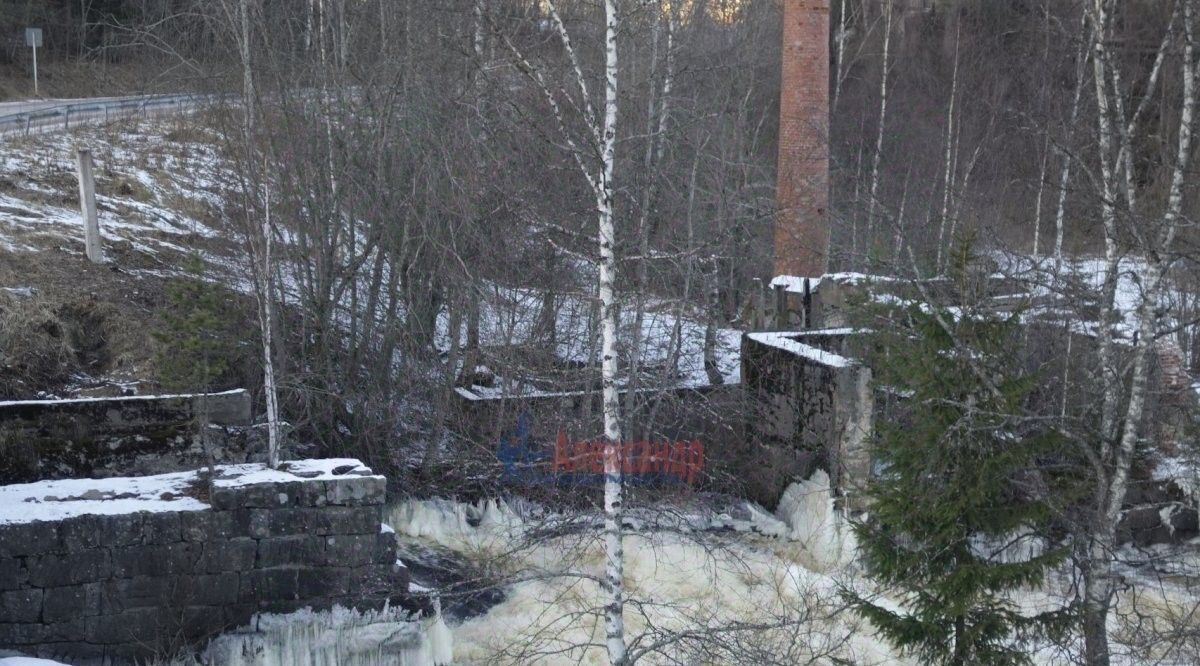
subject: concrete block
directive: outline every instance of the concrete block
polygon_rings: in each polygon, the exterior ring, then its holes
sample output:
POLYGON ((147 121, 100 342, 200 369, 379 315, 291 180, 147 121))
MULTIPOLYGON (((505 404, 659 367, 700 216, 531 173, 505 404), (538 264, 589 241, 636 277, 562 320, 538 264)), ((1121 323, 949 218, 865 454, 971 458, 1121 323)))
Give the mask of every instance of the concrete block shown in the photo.
POLYGON ((328 503, 332 505, 347 506, 382 505, 384 501, 386 492, 386 483, 382 477, 345 477, 326 482, 328 503))
POLYGON ((112 550, 112 569, 114 577, 123 578, 131 578, 137 576, 164 576, 191 572, 201 556, 201 544, 181 543, 154 545, 116 549, 112 550))
POLYGON ((207 605, 205 606, 185 607, 181 611, 183 638, 192 643, 200 642, 224 631, 228 626, 225 621, 224 613, 221 605, 207 605))
MULTIPOLYGON (((234 571, 220 574, 187 576, 180 578, 180 587, 187 593, 176 597, 178 603, 185 603, 189 606, 202 606, 211 607, 237 603, 239 599, 240 587, 240 575, 234 571)), ((216 613, 219 619, 220 613, 216 613)))
POLYGON ((397 544, 394 534, 381 532, 376 537, 376 549, 375 562, 381 564, 393 564, 396 560, 397 544))
POLYGON ((50 624, 41 624, 43 631, 41 641, 49 643, 58 642, 80 642, 88 640, 88 622, 96 618, 81 618, 50 624))
POLYGON ((100 614, 101 610, 101 593, 102 583, 89 583, 81 585, 48 588, 44 590, 42 617, 42 621, 48 624, 71 621, 80 617, 88 617, 100 614))
POLYGON ((183 541, 209 542, 249 536, 248 522, 249 514, 226 511, 196 511, 180 513, 182 533, 183 541))
POLYGON ((377 534, 364 534, 360 535, 333 535, 325 538, 325 561, 327 565, 355 567, 362 566, 375 562, 376 558, 377 534))
POLYGON ((258 541, 256 567, 263 569, 288 566, 322 566, 325 561, 325 540, 316 535, 294 535, 262 539, 258 541))
MULTIPOLYGON (((0 593, 0 623, 30 623, 39 622, 42 610, 43 592, 39 589, 25 589, 0 593)), ((1 639, 0 644, 4 644, 1 639)))
POLYGON ((123 578, 107 581, 102 584, 100 594, 100 612, 106 615, 118 614, 132 609, 162 606, 168 604, 174 595, 178 585, 177 576, 138 576, 131 578, 123 578))
POLYGON ((45 627, 39 623, 24 623, 0 622, 0 646, 9 647, 14 647, 37 644, 43 641, 45 637, 45 627))
POLYGON ((70 518, 60 521, 57 525, 58 536, 61 543, 61 550, 69 553, 87 549, 100 548, 103 544, 103 539, 106 532, 102 523, 102 517, 94 515, 84 515, 70 518))
POLYGON ((200 549, 195 568, 195 572, 212 573, 234 571, 244 571, 254 568, 258 546, 256 540, 248 538, 239 538, 227 541, 219 541, 197 544, 200 549))
POLYGON ((160 608, 137 608, 114 614, 96 616, 88 619, 85 637, 88 641, 98 644, 111 645, 127 643, 143 645, 148 647, 160 645, 177 639, 183 626, 182 621, 182 611, 178 609, 160 608))
POLYGON ((61 550, 55 523, 44 522, 25 523, 0 525, 0 557, 11 557, 43 554, 57 552, 61 550))
POLYGON ((122 547, 139 545, 145 542, 144 525, 145 513, 131 513, 97 517, 103 519, 101 524, 97 526, 101 531, 101 545, 105 547, 122 547))
POLYGON ((146 513, 143 517, 143 543, 153 545, 172 544, 182 541, 181 512, 162 512, 160 513, 146 513))
POLYGON ((331 506, 307 511, 307 532, 323 535, 350 534, 366 534, 378 532, 381 519, 381 510, 377 505, 356 507, 343 507, 331 506))
POLYGON ((296 600, 298 596, 296 569, 269 569, 244 572, 240 576, 239 600, 243 602, 263 602, 296 600))
POLYGON ((0 558, 0 591, 19 589, 27 583, 28 575, 24 567, 21 559, 14 557, 0 558))
POLYGON ((52 554, 27 558, 27 565, 30 584, 39 587, 51 587, 100 581, 110 577, 112 570, 108 550, 95 549, 75 553, 61 554, 52 554))
POLYGON ((221 488, 222 493, 229 492, 232 497, 233 506, 247 508, 262 508, 271 509, 289 506, 289 500, 286 492, 282 492, 277 484, 264 483, 236 487, 227 489, 221 488))
POLYGON ((350 582, 353 569, 337 567, 325 567, 317 569, 300 569, 297 573, 297 591, 300 599, 315 602, 326 598, 344 595, 350 591, 350 582))

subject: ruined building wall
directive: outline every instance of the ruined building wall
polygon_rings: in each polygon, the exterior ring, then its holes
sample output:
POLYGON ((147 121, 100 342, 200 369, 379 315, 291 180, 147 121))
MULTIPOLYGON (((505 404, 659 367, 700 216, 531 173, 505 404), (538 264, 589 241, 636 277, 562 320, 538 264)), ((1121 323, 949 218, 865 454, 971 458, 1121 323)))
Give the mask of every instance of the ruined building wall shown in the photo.
POLYGON ((167 656, 190 643, 245 624, 258 612, 288 612, 305 607, 380 607, 389 597, 407 592, 406 570, 397 567, 394 535, 380 529, 386 481, 352 460, 342 460, 339 467, 313 460, 314 470, 303 471, 304 461, 291 464, 309 478, 241 466, 218 468, 218 477, 229 476, 233 467, 251 468, 244 483, 218 480, 207 497, 163 499, 163 480, 185 475, 103 480, 84 492, 81 480, 0 487, 0 501, 10 504, 0 509, 0 648, 77 662, 108 659, 117 662, 167 656), (103 489, 119 480, 123 489, 156 489, 140 498, 120 497, 134 492, 112 494, 103 489), (26 520, 20 502, 48 520, 26 520), (129 511, 111 513, 119 502, 131 503, 129 511))
POLYGON ((746 451, 747 467, 756 471, 745 479, 750 497, 767 506, 773 506, 790 483, 809 477, 817 469, 827 470, 835 489, 844 496, 853 496, 853 490, 865 482, 869 473, 868 440, 873 426, 874 400, 871 388, 871 371, 860 363, 806 343, 804 333, 753 333, 744 336, 742 345, 743 384, 749 398, 759 409, 751 421, 746 451))

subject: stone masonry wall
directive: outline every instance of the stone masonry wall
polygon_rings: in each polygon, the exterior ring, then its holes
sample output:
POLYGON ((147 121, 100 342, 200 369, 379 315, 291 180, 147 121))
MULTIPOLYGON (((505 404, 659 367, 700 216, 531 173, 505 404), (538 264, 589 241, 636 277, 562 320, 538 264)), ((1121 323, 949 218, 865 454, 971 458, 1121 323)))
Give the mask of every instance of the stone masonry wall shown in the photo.
POLYGON ((304 607, 378 607, 391 596, 402 595, 407 589, 406 570, 396 565, 394 535, 380 531, 386 481, 380 476, 347 476, 335 479, 309 479, 212 488, 207 509, 77 516, 55 521, 0 524, 0 647, 42 656, 121 661, 171 654, 221 631, 246 624, 257 612, 287 612, 304 607))
POLYGON ((210 462, 209 455, 218 463, 247 462, 248 451, 254 448, 248 427, 252 421, 250 395, 242 389, 213 394, 173 395, 0 402, 0 483, 21 483, 46 479, 141 475, 195 468, 210 462), (207 443, 198 438, 201 415, 207 415, 207 443))

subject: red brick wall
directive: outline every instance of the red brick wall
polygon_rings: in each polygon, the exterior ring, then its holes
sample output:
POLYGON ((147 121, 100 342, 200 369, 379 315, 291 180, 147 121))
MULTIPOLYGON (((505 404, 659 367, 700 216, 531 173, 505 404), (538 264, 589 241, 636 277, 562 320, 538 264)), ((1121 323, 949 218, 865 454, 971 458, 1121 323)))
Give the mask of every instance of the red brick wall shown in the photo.
POLYGON ((777 195, 777 212, 774 234, 774 269, 776 274, 818 277, 827 271, 829 246, 829 158, 828 143, 829 121, 829 0, 781 0, 783 5, 782 66, 777 195))

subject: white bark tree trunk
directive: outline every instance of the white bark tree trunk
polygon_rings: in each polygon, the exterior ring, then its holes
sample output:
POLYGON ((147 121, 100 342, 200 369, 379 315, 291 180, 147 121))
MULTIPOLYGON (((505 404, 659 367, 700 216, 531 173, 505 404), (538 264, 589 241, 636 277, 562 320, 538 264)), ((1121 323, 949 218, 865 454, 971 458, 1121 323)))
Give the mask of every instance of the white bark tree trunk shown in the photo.
POLYGON ((1101 423, 1100 461, 1102 477, 1098 479, 1096 513, 1092 520, 1083 568, 1085 662, 1091 666, 1107 666, 1111 660, 1105 624, 1114 591, 1114 553, 1117 527, 1125 501, 1134 454, 1143 427, 1165 274, 1182 215, 1184 181, 1190 165, 1196 104, 1196 69, 1194 41, 1194 0, 1182 1, 1184 44, 1182 70, 1182 98, 1176 150, 1166 208, 1158 224, 1131 233, 1147 266, 1140 278, 1143 294, 1137 310, 1138 326, 1131 349, 1133 363, 1128 384, 1128 393, 1121 409, 1125 383, 1115 364, 1114 344, 1108 325, 1117 315, 1114 301, 1119 267, 1116 200, 1119 185, 1124 185, 1124 203, 1130 215, 1138 215, 1136 184, 1132 174, 1134 141, 1141 117, 1153 92, 1175 33, 1173 16, 1145 86, 1142 101, 1132 115, 1126 114, 1117 66, 1109 60, 1105 45, 1109 36, 1110 7, 1105 0, 1094 0, 1089 9, 1093 26, 1094 82, 1096 87, 1103 196, 1102 217, 1106 238, 1105 284, 1099 349, 1104 392, 1101 423))
POLYGON ((268 440, 268 465, 272 468, 278 468, 280 461, 280 429, 279 422, 277 388, 273 356, 273 298, 271 262, 272 248, 272 231, 269 184, 264 184, 264 216, 262 228, 263 240, 262 263, 260 270, 260 282, 258 298, 260 323, 263 351, 264 373, 264 388, 267 416, 268 440))
POLYGON ((949 214, 950 198, 953 187, 955 142, 954 127, 954 118, 958 85, 958 78, 960 58, 961 21, 956 21, 956 29, 955 52, 950 95, 947 113, 947 126, 945 138, 944 174, 943 189, 943 200, 939 228, 935 261, 937 270, 940 274, 943 263, 943 251, 947 221, 949 214))
POLYGON ((872 166, 867 217, 863 241, 864 266, 870 254, 874 235, 875 217, 878 205, 878 192, 881 161, 885 134, 888 94, 888 79, 890 63, 890 45, 892 29, 893 9, 893 0, 886 0, 884 7, 884 29, 881 76, 880 85, 880 111, 872 166))
POLYGON ((599 276, 599 296, 602 313, 602 384, 605 439, 604 465, 605 469, 604 497, 606 566, 605 581, 609 597, 606 609, 606 644, 609 661, 613 666, 624 666, 627 661, 623 615, 624 604, 623 585, 623 536, 622 532, 623 490, 619 404, 617 385, 618 360, 616 350, 617 322, 615 239, 613 178, 614 174, 616 127, 618 112, 618 50, 617 37, 619 22, 615 0, 605 0, 605 54, 605 104, 603 125, 601 131, 601 175, 597 189, 600 255, 599 276))

